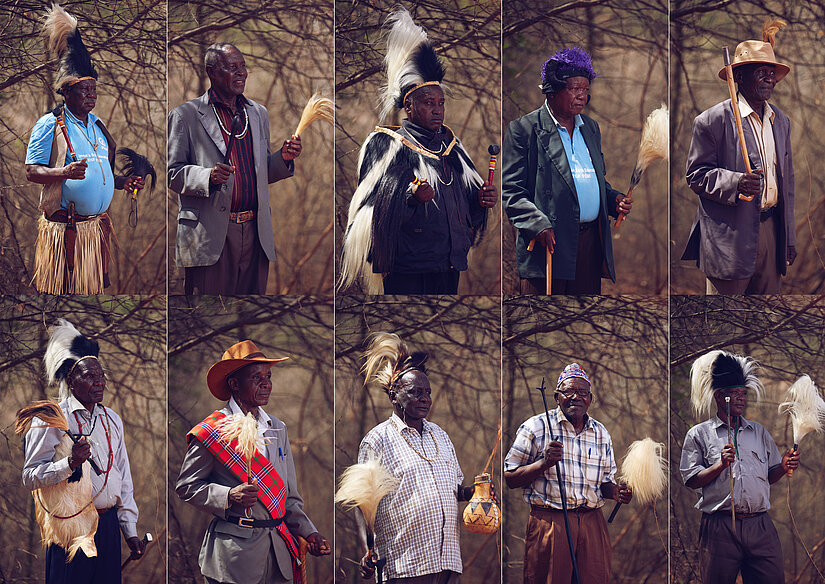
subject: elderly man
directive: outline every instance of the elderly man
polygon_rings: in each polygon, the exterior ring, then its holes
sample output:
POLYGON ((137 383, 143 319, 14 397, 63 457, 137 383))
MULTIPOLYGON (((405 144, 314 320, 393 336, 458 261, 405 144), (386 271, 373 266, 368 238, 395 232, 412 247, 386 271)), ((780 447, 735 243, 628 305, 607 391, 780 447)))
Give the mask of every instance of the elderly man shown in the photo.
POLYGON ((109 241, 113 226, 108 211, 115 189, 143 189, 143 178, 114 175, 116 145, 103 122, 92 113, 97 100, 96 85, 98 74, 80 37, 76 19, 56 4, 48 12, 44 31, 50 40, 50 48, 60 53, 60 63, 53 89, 64 98, 64 103, 40 118, 32 129, 25 159, 27 180, 43 185, 39 209, 44 212, 39 221, 35 258, 35 285, 38 291, 51 294, 101 294, 110 284, 108 267, 110 254, 109 241))
POLYGON ((248 71, 243 54, 230 43, 215 43, 207 49, 204 59, 206 72, 210 80, 210 89, 203 95, 172 110, 168 117, 168 186, 180 196, 176 244, 176 264, 185 269, 185 292, 190 295, 196 290, 201 294, 265 294, 270 261, 276 261, 267 185, 294 175, 294 160, 302 151, 300 136, 286 140, 278 153, 270 153, 269 119, 265 107, 243 96, 248 71))
MULTIPOLYGON (((732 65, 734 79, 738 85, 738 103, 747 151, 753 172, 747 174, 740 148, 731 101, 727 99, 696 116, 686 167, 686 178, 690 187, 699 197, 699 205, 682 260, 693 260, 706 277, 707 294, 773 294, 781 291, 781 279, 797 256, 794 210, 794 182, 789 119, 782 111, 768 103, 775 85, 787 75, 790 68, 776 60, 773 49, 774 34, 784 22, 778 20, 763 27, 763 42, 752 40, 744 41, 737 46, 732 65)), ((718 76, 727 80, 726 70, 722 67, 718 76)))
POLYGON ((350 203, 347 228, 344 239, 340 288, 346 288, 360 279, 365 292, 373 294, 457 294, 460 272, 468 269, 467 256, 471 247, 478 243, 486 227, 487 209, 495 205, 498 196, 494 186, 484 184, 467 153, 453 132, 444 124, 445 102, 441 84, 445 71, 423 29, 417 26, 405 9, 399 9, 387 20, 393 24, 388 37, 388 86, 383 95, 382 120, 394 109, 404 109, 407 116, 400 128, 379 126, 365 140, 359 158, 359 184, 350 203))
POLYGON ((697 359, 691 370, 692 400, 699 414, 708 414, 715 409, 716 415, 690 428, 685 437, 680 464, 680 472, 685 485, 700 495, 696 506, 702 513, 699 535, 699 552, 700 570, 703 584, 734 584, 740 572, 745 584, 780 584, 785 581, 781 545, 777 532, 767 512, 770 508, 770 486, 799 465, 799 454, 791 450, 781 456, 773 439, 762 425, 744 418, 749 390, 759 395, 763 387, 756 375, 757 364, 750 359, 721 351, 714 351, 697 359), (732 505, 735 513, 736 528, 734 533, 731 514, 732 505))
POLYGON ((330 554, 329 543, 318 532, 303 510, 303 501, 298 491, 293 458, 285 424, 263 410, 271 394, 271 366, 287 358, 268 358, 248 339, 230 347, 207 373, 207 384, 211 393, 226 404, 222 409, 215 411, 187 434, 188 447, 176 486, 176 492, 181 499, 213 516, 205 534, 199 558, 201 571, 209 584, 277 584, 299 582, 298 536, 306 538, 309 553, 317 556, 330 554), (257 440, 251 466, 252 481, 247 474, 246 464, 238 464, 234 444, 222 437, 220 422, 230 416, 245 416, 251 413, 256 420, 257 440))
MULTIPOLYGON (((457 501, 469 501, 474 492, 474 486, 462 486, 463 475, 452 443, 447 433, 437 425, 426 419, 432 405, 431 389, 425 366, 428 354, 421 352, 409 353, 405 344, 396 334, 376 333, 371 340, 364 367, 366 382, 380 385, 392 405, 391 417, 370 430, 361 442, 358 455, 359 464, 376 457, 400 482, 395 492, 381 501, 375 517, 375 551, 379 559, 386 563, 387 584, 457 584, 462 571, 457 501)), ((374 572, 368 564, 370 558, 364 522, 360 522, 360 537, 364 553, 361 563, 361 575, 368 579, 374 572)))
POLYGON ((71 561, 67 563, 67 551, 57 544, 51 543, 46 550, 46 583, 51 584, 108 584, 121 582, 121 557, 120 534, 124 536, 135 560, 144 554, 144 544, 137 536, 138 511, 134 498, 130 466, 125 444, 123 422, 116 413, 102 404, 106 389, 106 376, 98 358, 99 344, 79 333, 71 323, 60 318, 50 332, 50 338, 43 358, 49 383, 59 383, 61 401, 59 405, 68 423, 68 431, 81 438, 75 442, 68 457, 55 460, 55 452, 65 433, 54 427, 49 427, 35 420, 25 438, 25 462, 22 475, 24 487, 33 490, 56 485, 79 476, 81 466, 88 460, 95 463, 98 471, 91 473, 91 484, 99 519, 94 539, 97 555, 88 557, 82 549, 77 551, 71 561))
POLYGON ((593 69, 590 56, 579 48, 560 50, 542 65, 540 86, 547 99, 540 108, 510 123, 504 139, 502 151, 502 198, 505 211, 517 230, 516 254, 522 294, 547 294, 546 273, 546 250, 552 254, 551 294, 601 294, 601 279, 607 277, 616 282, 609 219, 631 211, 632 200, 612 188, 605 178, 605 163, 601 150, 601 137, 598 123, 581 113, 590 99, 590 84, 597 75, 593 69))
POLYGON ((592 398, 590 381, 582 368, 575 362, 564 368, 558 379, 555 398, 559 408, 549 413, 550 425, 548 429, 545 414, 534 415, 520 426, 513 444, 504 461, 504 478, 509 488, 522 488, 525 501, 532 506, 525 539, 524 584, 570 583, 572 578, 573 567, 565 531, 560 485, 553 467, 559 463, 580 579, 583 584, 608 584, 611 571, 611 550, 607 527, 601 508, 607 499, 614 499, 626 505, 632 498, 631 488, 613 483, 616 467, 611 438, 605 427, 587 414, 592 398))

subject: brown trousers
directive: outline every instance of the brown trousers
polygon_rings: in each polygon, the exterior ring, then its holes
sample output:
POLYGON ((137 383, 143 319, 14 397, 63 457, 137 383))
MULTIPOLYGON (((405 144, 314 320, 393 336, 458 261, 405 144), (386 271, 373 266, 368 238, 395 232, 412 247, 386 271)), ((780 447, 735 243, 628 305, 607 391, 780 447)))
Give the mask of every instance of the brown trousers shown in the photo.
POLYGON ((269 268, 269 261, 260 244, 256 219, 243 223, 229 223, 226 240, 218 261, 210 266, 185 267, 185 294, 190 295, 196 293, 210 295, 265 295, 269 268))
POLYGON ((438 573, 421 576, 405 578, 395 578, 387 580, 387 584, 458 584, 459 582, 460 574, 446 570, 438 573))
MULTIPOLYGON (((533 506, 528 520, 525 543, 524 584, 570 584, 573 580, 573 571, 562 511, 541 508, 533 506)), ((569 511, 569 516, 572 538, 575 551, 580 580, 584 584, 609 584, 611 568, 611 547, 606 522, 600 508, 584 512, 569 511)))

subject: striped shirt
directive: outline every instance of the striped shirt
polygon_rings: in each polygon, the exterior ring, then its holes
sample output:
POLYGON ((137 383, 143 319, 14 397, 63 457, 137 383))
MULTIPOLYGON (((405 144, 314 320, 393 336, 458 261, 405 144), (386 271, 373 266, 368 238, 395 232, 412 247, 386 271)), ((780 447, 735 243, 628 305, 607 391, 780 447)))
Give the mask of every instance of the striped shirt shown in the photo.
MULTIPOLYGON (((573 426, 558 408, 549 413, 552 430, 549 440, 561 436, 565 455, 560 463, 568 508, 580 507, 597 508, 605 505, 600 488, 604 482, 613 482, 616 468, 611 438, 605 427, 588 415, 582 433, 576 434, 573 426)), ((546 419, 543 413, 530 418, 520 426, 513 444, 504 461, 505 471, 512 471, 522 466, 532 463, 541 458, 548 436, 546 419)), ((523 488, 523 497, 528 504, 545 505, 558 509, 562 508, 560 492, 555 467, 550 467, 545 472, 523 488)))
MULTIPOLYGON (((247 128, 243 137, 236 138, 233 144, 230 160, 235 169, 231 206, 231 211, 235 212, 258 209, 257 199, 256 175, 254 158, 252 134, 247 117, 243 118, 240 132, 247 128)), ((237 96, 235 110, 221 100, 210 87, 208 91, 209 102, 215 109, 220 119, 220 123, 228 132, 231 128, 231 123, 235 111, 241 111, 249 103, 243 95, 237 96)), ((225 145, 229 144, 229 134, 221 130, 225 145)))
POLYGON ((386 579, 421 576, 447 570, 462 573, 462 563, 460 551, 457 489, 463 479, 453 446, 446 432, 435 424, 424 420, 422 435, 407 425, 394 413, 391 418, 372 429, 360 443, 358 463, 366 462, 369 452, 379 457, 386 468, 401 481, 396 492, 382 499, 377 510, 375 521, 375 549, 379 558, 387 558, 385 573, 386 579))

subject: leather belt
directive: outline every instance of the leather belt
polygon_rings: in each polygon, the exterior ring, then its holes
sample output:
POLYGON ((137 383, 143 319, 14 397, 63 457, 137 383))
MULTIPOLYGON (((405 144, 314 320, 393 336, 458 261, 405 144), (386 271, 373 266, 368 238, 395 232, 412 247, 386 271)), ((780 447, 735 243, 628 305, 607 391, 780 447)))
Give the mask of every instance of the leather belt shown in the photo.
POLYGON ((596 220, 588 222, 579 224, 579 232, 584 232, 588 230, 596 224, 597 222, 596 220))
MULTIPOLYGON (((754 513, 747 513, 736 511, 735 515, 737 519, 744 519, 756 517, 762 515, 767 512, 763 511, 754 513)), ((722 510, 710 514, 715 516, 719 515, 723 515, 730 518, 730 510, 722 510)))
POLYGON ((230 212, 229 219, 231 222, 238 223, 243 223, 251 221, 255 218, 255 210, 246 210, 248 211, 234 212, 230 212))
POLYGON ((263 520, 237 516, 230 516, 225 520, 242 527, 253 528, 275 528, 283 522, 283 518, 263 520))
MULTIPOLYGON (((531 504, 531 507, 535 509, 545 511, 562 512, 562 509, 553 507, 549 505, 531 504)), ((596 510, 596 508, 591 508, 584 506, 579 506, 579 507, 568 509, 568 513, 575 513, 580 514, 585 513, 596 510)))
POLYGON ((775 212, 776 205, 765 210, 760 211, 760 222, 764 222, 773 217, 775 212))

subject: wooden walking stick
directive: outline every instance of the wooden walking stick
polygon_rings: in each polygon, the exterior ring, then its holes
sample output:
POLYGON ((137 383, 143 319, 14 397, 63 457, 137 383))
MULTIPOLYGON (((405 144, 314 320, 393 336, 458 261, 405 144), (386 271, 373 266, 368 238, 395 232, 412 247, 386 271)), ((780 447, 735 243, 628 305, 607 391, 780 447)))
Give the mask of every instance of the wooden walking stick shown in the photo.
MULTIPOLYGON (((742 121, 735 90, 732 67, 729 52, 729 47, 723 47, 724 64, 726 72, 726 76, 738 137, 745 167, 748 174, 753 172, 751 167, 744 136, 742 121)), ((753 201, 754 195, 749 196, 739 193, 738 198, 745 201, 753 201)))
MULTIPOLYGON (((552 253, 549 248, 546 248, 546 295, 551 295, 552 271, 552 253)), ((534 238, 528 243, 527 250, 528 252, 532 252, 535 245, 536 239, 534 238)))
MULTIPOLYGON (((152 534, 148 531, 143 539, 144 549, 144 553, 138 559, 140 559, 146 555, 146 551, 151 543, 154 541, 152 534)), ((133 560, 131 556, 122 563, 121 570, 122 572, 133 560)))
MULTIPOLYGON (((736 530, 734 500, 734 489, 733 468, 732 463, 728 466, 729 474, 730 489, 731 501, 731 509, 732 527, 735 535, 736 530)), ((731 427, 730 404, 730 396, 725 397, 727 416, 727 434, 728 444, 731 444, 731 427)))

